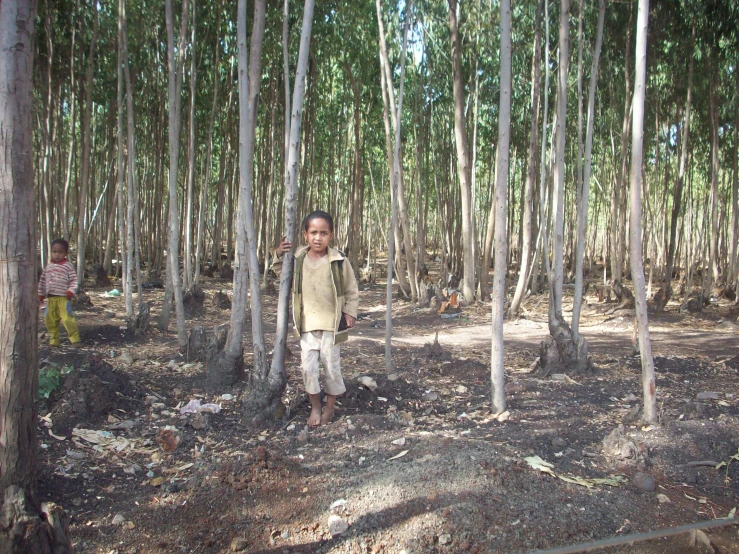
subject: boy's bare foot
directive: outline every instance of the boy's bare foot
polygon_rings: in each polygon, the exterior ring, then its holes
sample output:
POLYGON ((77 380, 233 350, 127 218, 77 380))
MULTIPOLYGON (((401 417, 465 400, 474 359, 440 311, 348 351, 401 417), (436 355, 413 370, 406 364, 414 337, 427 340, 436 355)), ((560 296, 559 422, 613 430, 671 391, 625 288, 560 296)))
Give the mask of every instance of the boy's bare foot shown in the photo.
POLYGON ((311 427, 315 427, 319 426, 322 422, 322 416, 320 408, 313 408, 307 420, 307 425, 311 427))
POLYGON ((328 404, 324 409, 321 415, 320 419, 320 423, 323 425, 330 423, 333 419, 334 413, 334 406, 329 407, 328 404))

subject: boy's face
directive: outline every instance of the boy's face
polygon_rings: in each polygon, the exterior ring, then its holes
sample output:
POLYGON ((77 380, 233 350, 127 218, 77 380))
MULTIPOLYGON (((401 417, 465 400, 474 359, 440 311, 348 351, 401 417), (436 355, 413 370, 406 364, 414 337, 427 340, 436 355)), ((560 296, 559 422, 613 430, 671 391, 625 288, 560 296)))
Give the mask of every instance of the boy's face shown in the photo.
POLYGON ((52 260, 57 263, 61 262, 66 257, 67 253, 65 249, 59 244, 54 244, 52 247, 52 260))
POLYGON ((311 251, 317 254, 324 255, 327 251, 328 246, 333 237, 333 234, 326 219, 316 218, 309 221, 308 229, 303 232, 304 238, 311 251))

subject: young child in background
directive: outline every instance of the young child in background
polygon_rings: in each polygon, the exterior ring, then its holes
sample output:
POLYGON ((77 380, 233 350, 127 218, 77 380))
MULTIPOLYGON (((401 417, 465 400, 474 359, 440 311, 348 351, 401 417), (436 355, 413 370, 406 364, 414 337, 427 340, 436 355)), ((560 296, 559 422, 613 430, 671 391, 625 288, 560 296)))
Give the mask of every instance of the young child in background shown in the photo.
POLYGON ((67 259, 69 244, 65 239, 58 239, 52 242, 52 251, 51 262, 44 270, 41 276, 38 287, 38 294, 39 302, 47 301, 45 321, 50 337, 50 346, 60 346, 60 338, 59 323, 60 319, 64 325, 71 343, 75 344, 80 342, 80 335, 72 312, 71 301, 77 291, 77 277, 75 268, 67 259))
MULTIPOLYGON (((348 330, 354 327, 358 308, 358 287, 350 261, 340 252, 330 247, 334 229, 333 220, 327 212, 314 211, 304 219, 303 236, 307 244, 296 251, 293 278, 293 319, 296 335, 300 336, 301 356, 301 369, 305 388, 311 402, 311 412, 306 424, 312 427, 332 422, 336 397, 346 391, 340 368, 340 343, 348 339, 348 330), (321 411, 319 375, 319 358, 324 368, 324 387, 326 394, 326 407, 321 411)), ((276 251, 278 257, 289 251, 292 245, 283 238, 276 251)))

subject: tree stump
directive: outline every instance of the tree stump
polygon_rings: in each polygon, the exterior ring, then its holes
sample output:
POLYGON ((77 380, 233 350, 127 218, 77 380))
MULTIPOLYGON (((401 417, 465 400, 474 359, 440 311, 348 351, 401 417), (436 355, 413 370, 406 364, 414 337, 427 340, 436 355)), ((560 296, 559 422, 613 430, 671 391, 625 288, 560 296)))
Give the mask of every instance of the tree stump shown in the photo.
POLYGON ((0 551, 4 554, 72 554, 74 550, 69 539, 69 525, 70 519, 63 509, 53 503, 43 503, 40 510, 34 510, 25 492, 17 486, 11 485, 5 491, 3 502, 0 508, 0 551))
POLYGON ((216 309, 225 310, 230 310, 232 305, 231 301, 226 293, 225 294, 222 290, 215 293, 213 297, 212 304, 216 309))
POLYGON ((202 356, 205 360, 207 372, 206 389, 209 393, 219 393, 231 389, 236 382, 244 378, 243 350, 238 356, 234 357, 225 352, 225 346, 229 328, 228 324, 214 327, 213 333, 208 339, 202 356))
POLYGON ((560 321, 558 326, 554 327, 550 324, 550 336, 540 343, 540 355, 533 374, 542 378, 547 377, 555 373, 561 373, 581 375, 586 374, 592 374, 593 368, 588 355, 588 345, 584 336, 580 335, 577 341, 573 340, 572 333, 569 327, 564 321, 560 321))
POLYGON ((147 332, 150 318, 150 303, 147 302, 137 314, 127 320, 127 329, 135 335, 133 336, 139 336, 147 332))
POLYGON ((104 266, 102 265, 95 265, 95 285, 98 287, 109 288, 111 285, 111 283, 104 266))
POLYGON ((232 280, 234 275, 233 269, 231 267, 228 263, 224 263, 221 267, 219 271, 220 278, 226 280, 232 280))
POLYGON ((671 287, 667 288, 667 289, 663 286, 656 292, 650 303, 650 306, 653 311, 660 312, 664 310, 671 297, 672 293, 671 287))
POLYGON ((186 356, 187 362, 197 359, 201 359, 206 345, 206 330, 201 326, 193 326, 190 330, 188 338, 188 342, 186 356))
POLYGON ((89 295, 84 291, 80 289, 76 295, 72 299, 71 303, 74 310, 82 310, 92 308, 93 304, 91 300, 89 295))
POLYGON ((612 287, 613 291, 620 303, 616 309, 630 309, 635 307, 635 299, 633 293, 627 288, 619 281, 615 281, 612 287))

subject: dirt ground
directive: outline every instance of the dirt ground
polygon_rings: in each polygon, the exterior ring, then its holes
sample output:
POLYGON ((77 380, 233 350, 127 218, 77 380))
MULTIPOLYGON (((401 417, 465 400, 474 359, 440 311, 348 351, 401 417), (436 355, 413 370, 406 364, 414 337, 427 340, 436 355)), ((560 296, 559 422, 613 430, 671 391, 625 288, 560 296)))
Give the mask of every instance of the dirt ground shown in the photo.
MULTIPOLYGON (((508 413, 497 419, 490 411, 490 304, 465 307, 458 319, 441 319, 437 313, 399 301, 394 305, 393 358, 397 380, 388 380, 384 359, 384 285, 360 286, 360 319, 350 341, 341 348, 346 387, 333 424, 310 431, 304 426, 309 410, 299 374, 299 345, 289 338, 287 418, 281 427, 253 430, 243 425, 239 399, 243 383, 223 397, 205 394, 205 366, 178 356, 173 321, 168 333, 152 328, 141 338, 126 335, 124 299, 103 297, 104 289, 87 288, 94 306, 76 312, 82 336, 82 346, 50 349, 42 322, 39 330, 42 364, 74 367, 61 390, 40 406, 40 497, 61 504, 72 516, 71 534, 78 553, 134 554, 151 553, 506 553, 527 552, 726 517, 739 499, 739 409, 739 329, 736 306, 722 300, 698 314, 679 313, 677 303, 649 320, 657 372, 659 424, 645 427, 634 422, 634 407, 640 405, 640 362, 631 345, 633 314, 588 296, 581 327, 597 370, 592 377, 537 379, 529 373, 546 334, 547 297, 533 296, 524 303, 524 317, 504 324, 508 413), (219 413, 182 416, 181 409, 193 399, 220 405, 219 413), (549 473, 536 469, 525 459, 536 456, 552 465, 549 473), (378 387, 372 391, 358 382, 359 377, 372 377, 378 387)), ((739 552, 737 526, 610 548, 604 551, 630 553, 739 552)), ((211 299, 218 290, 229 292, 230 282, 205 278, 206 299, 187 324, 208 327, 229 322, 229 311, 216 308, 211 299)), ((163 290, 146 289, 153 320, 162 307, 163 290)), ((267 331, 273 330, 276 294, 264 297, 267 331)))

